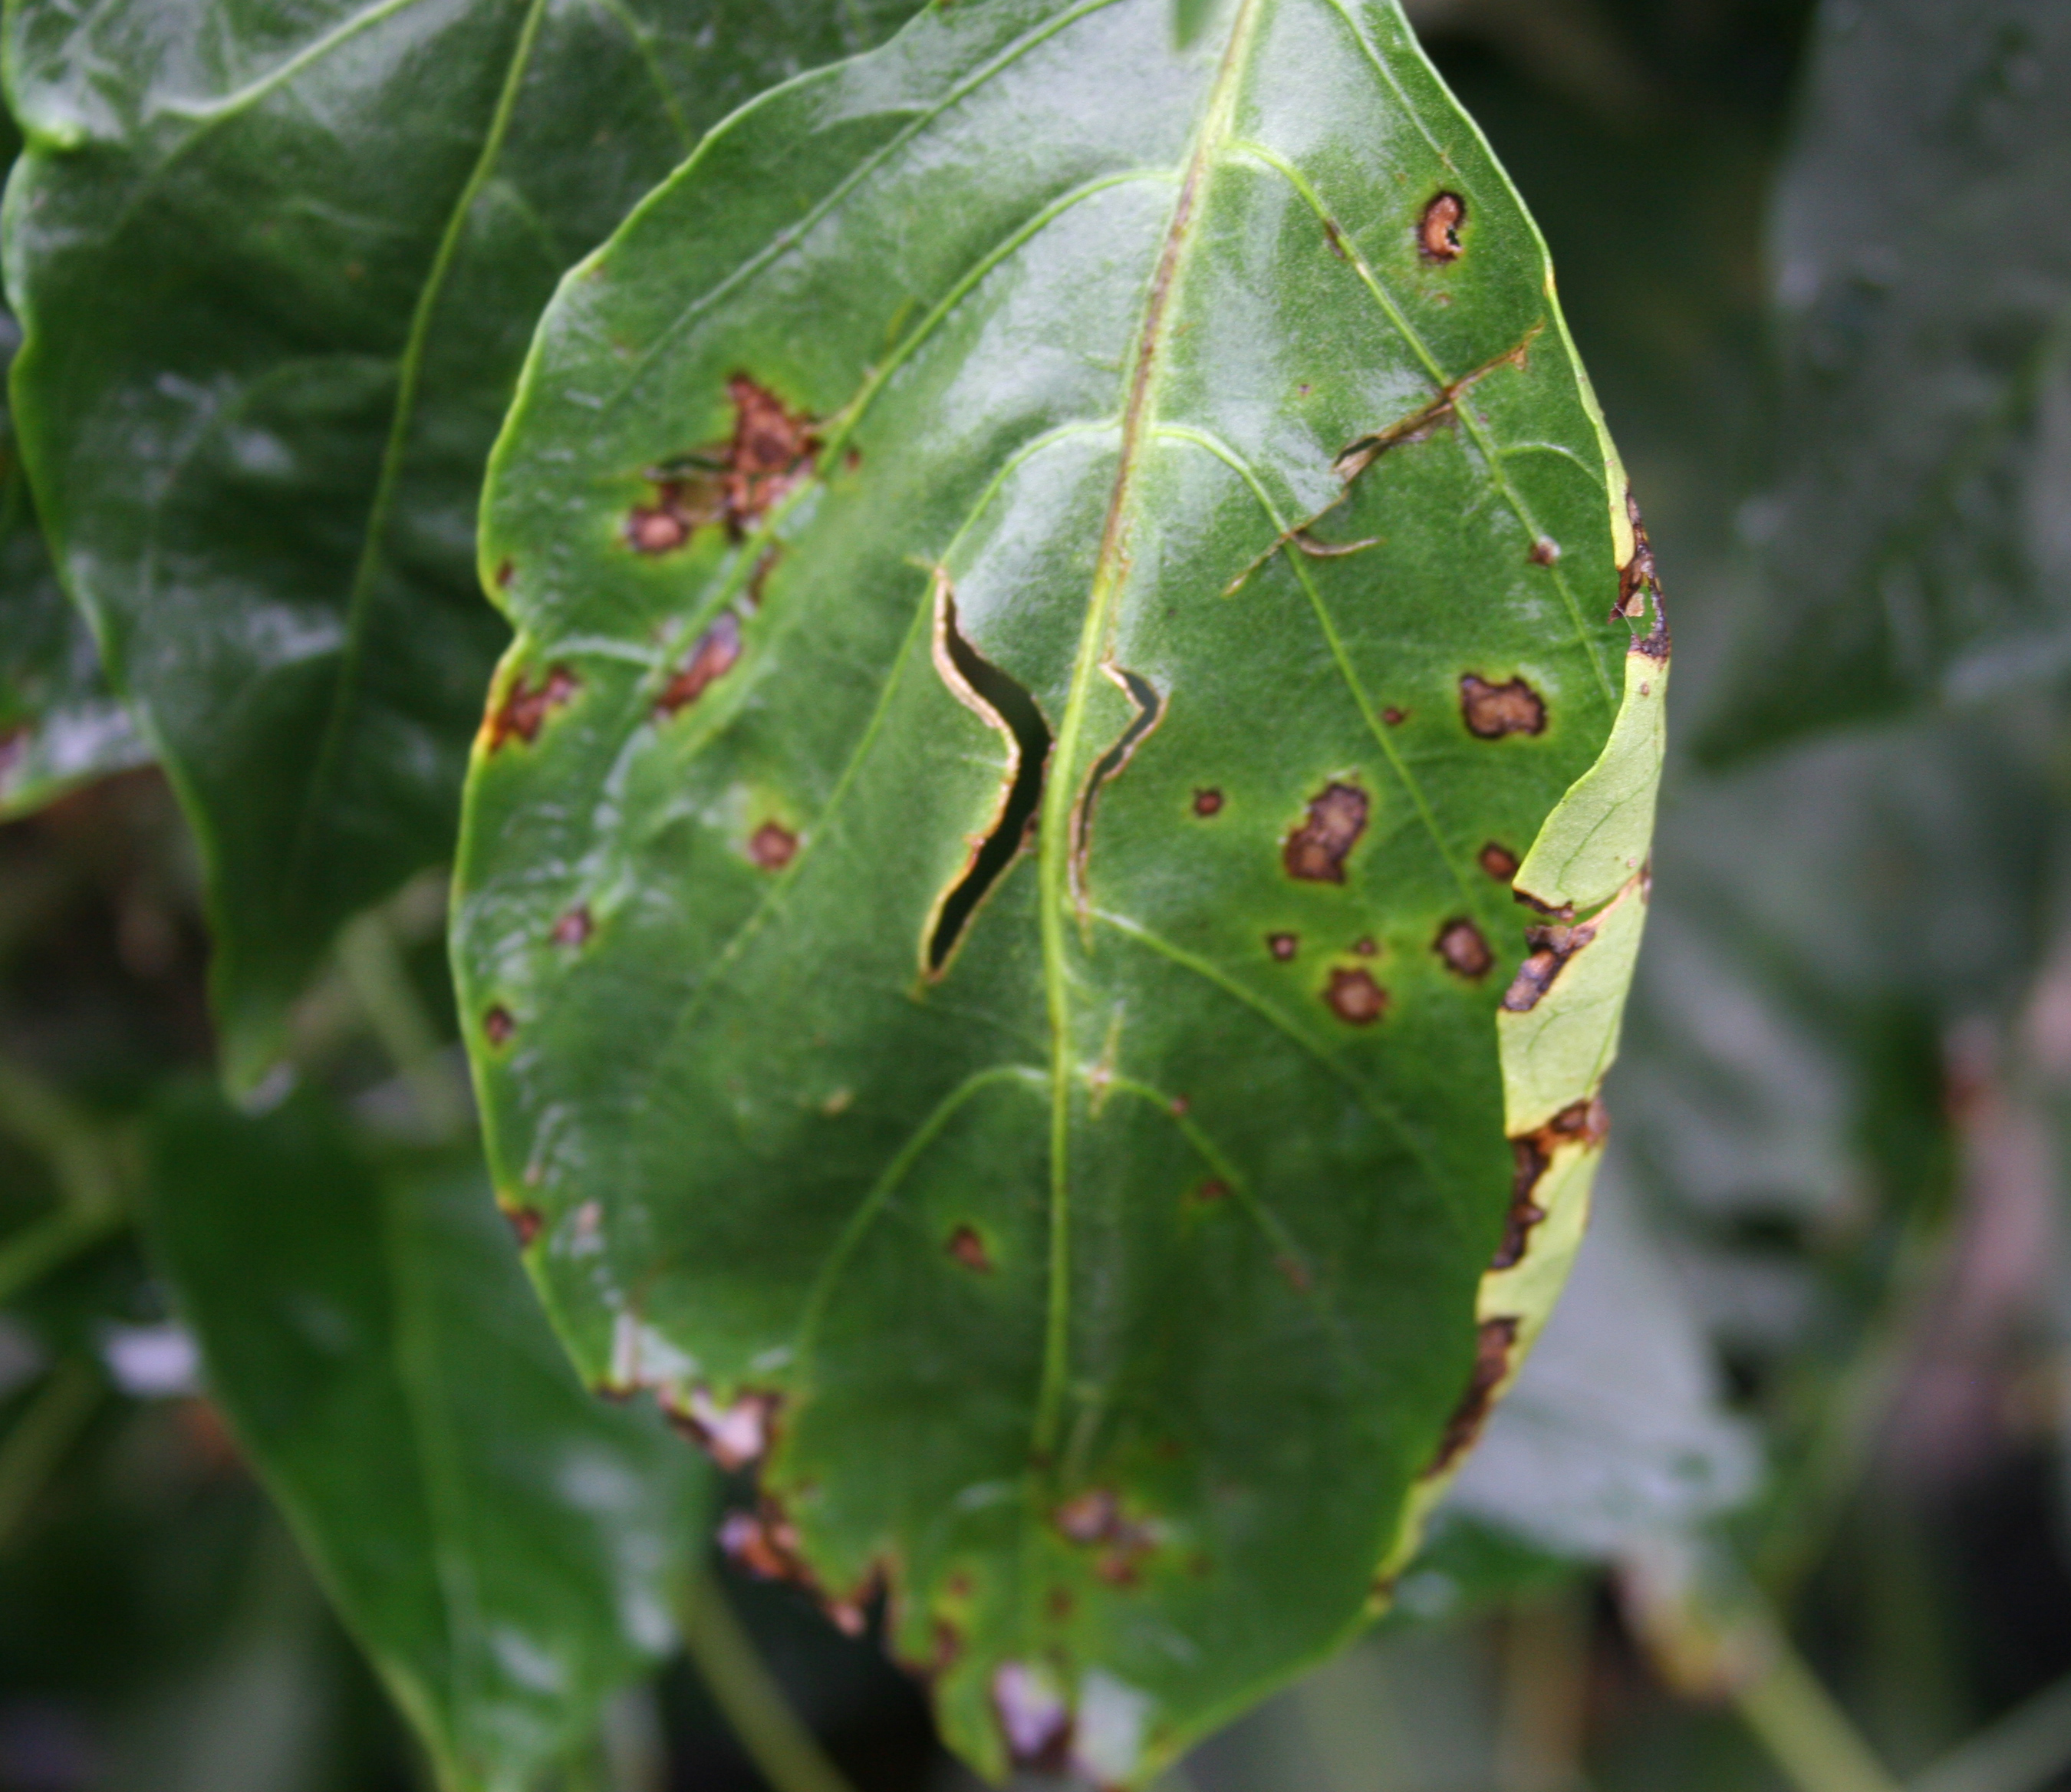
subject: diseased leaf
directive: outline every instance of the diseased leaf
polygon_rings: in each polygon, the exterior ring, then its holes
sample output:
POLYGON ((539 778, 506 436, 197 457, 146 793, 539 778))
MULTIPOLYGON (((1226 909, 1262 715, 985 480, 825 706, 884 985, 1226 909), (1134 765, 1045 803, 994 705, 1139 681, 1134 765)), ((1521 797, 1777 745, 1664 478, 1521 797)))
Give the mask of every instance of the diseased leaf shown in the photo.
POLYGON ((203 846, 215 944, 213 990, 231 1081, 248 1086, 272 1062, 282 1015, 345 918, 450 852, 466 744, 503 629, 474 585, 472 531, 482 468, 538 312, 566 265, 602 237, 713 121, 774 80, 866 42, 900 6, 805 0, 332 0, 225 9, 215 0, 117 0, 88 9, 20 6, 8 17, 8 80, 31 146, 10 191, 7 277, 27 327, 14 382, 27 455, 62 572, 162 754, 203 846))
POLYGON ((703 1478, 695 1458, 646 1413, 602 1406, 579 1385, 542 1318, 478 1171, 469 1165, 381 1172, 356 1157, 351 1139, 314 1098, 300 1097, 257 1122, 236 1117, 212 1097, 197 1093, 170 1106, 158 1130, 151 1219, 178 1306, 201 1341, 211 1389, 338 1605, 425 1742, 449 1792, 523 1792, 543 1763, 584 1737, 610 1694, 658 1663, 674 1638, 668 1604, 694 1544, 703 1478))
POLYGON ((1740 678, 1709 738, 1721 751, 1932 699, 1971 699, 2022 680, 2057 679, 2071 656, 2071 12, 2056 0, 2000 0, 1963 7, 1918 0, 1860 6, 1834 0, 1823 9, 1803 136, 1781 186, 1773 237, 1786 357, 1782 483, 1756 519, 1766 535, 1774 594, 1749 627, 1740 678))
POLYGON ((1533 227, 1388 0, 1239 0, 1175 50, 1171 0, 1003 0, 925 13, 888 49, 779 89, 731 121, 562 285, 498 449, 484 510, 483 574, 519 628, 476 748, 456 906, 456 959, 499 1188, 538 1223, 531 1264, 587 1376, 655 1388, 732 1463, 762 1455, 763 1509, 732 1536, 849 1605, 888 1581, 894 1646, 933 1678, 945 1733, 981 1767, 1066 1761, 1101 1783, 1130 1782, 1358 1627, 1541 1321, 1579 1235, 1602 1122, 1593 1101, 1643 901, 1642 791, 1659 759, 1653 723, 1612 736, 1624 659, 1659 670, 1667 646, 1618 467, 1560 322, 1533 227), (1541 937, 1509 886, 1555 810, 1639 860, 1541 937), (1503 1113, 1548 1103, 1513 1140, 1503 1113))

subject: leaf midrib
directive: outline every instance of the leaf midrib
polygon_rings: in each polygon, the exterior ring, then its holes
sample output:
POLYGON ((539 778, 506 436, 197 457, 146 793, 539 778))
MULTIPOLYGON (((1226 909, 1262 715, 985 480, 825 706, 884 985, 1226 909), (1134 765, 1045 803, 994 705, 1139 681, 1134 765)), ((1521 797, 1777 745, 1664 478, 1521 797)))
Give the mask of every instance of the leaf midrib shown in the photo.
POLYGON ((1092 577, 1064 715, 1060 721, 1039 826, 1039 900, 1046 1004, 1050 1023, 1051 1094, 1048 1285, 1043 1364, 1031 1453, 1038 1462, 1053 1458, 1068 1368, 1069 1302, 1069 1124, 1074 1076, 1066 951, 1069 826, 1079 744, 1115 590, 1126 572, 1124 548, 1154 388, 1163 363, 1171 310, 1216 150, 1228 129, 1234 98, 1261 0, 1241 0, 1205 105, 1152 277, 1122 412, 1116 475, 1092 577))

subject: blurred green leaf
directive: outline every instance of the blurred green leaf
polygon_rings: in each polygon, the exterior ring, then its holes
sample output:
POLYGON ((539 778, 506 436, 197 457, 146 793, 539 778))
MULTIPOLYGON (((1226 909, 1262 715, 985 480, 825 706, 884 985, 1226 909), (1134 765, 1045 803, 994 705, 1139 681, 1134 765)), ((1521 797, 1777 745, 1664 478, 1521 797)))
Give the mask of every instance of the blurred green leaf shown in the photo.
MULTIPOLYGON (((15 443, 11 410, 0 403, 0 821, 31 812, 79 782, 142 763, 150 756, 122 703, 109 691, 90 628, 66 598, 50 563, 15 443)), ((12 314, 0 307, 0 367, 11 363, 20 335, 12 314)), ((0 114, 0 162, 11 168, 19 143, 10 121, 0 114)))
POLYGON ((687 1569, 700 1524, 702 1465, 649 1413, 605 1407, 578 1384, 540 1314, 479 1174, 469 1167, 381 1171, 365 1163, 317 1097, 297 1097, 263 1119, 240 1118, 211 1096, 194 1091, 168 1105, 158 1129, 152 1222, 179 1309, 199 1337, 211 1388, 354 1630, 429 1746, 448 1788, 519 1792, 542 1764, 584 1737, 613 1692, 658 1663, 673 1642, 670 1604, 687 1569))
POLYGON ((1169 0, 929 10, 887 50, 781 89, 732 120, 562 287, 499 447, 484 512, 484 571, 519 628, 476 752, 457 905, 457 961, 500 1190, 539 1227, 532 1263, 587 1374, 658 1388, 735 1461, 755 1455, 780 1404, 758 1554, 789 1553, 838 1602, 895 1575, 894 1646, 928 1666, 949 1741, 983 1767, 1068 1756, 1097 1780, 1126 1782, 1356 1628, 1382 1570, 1552 1302, 1577 1235, 1595 1141, 1586 1116, 1636 942, 1664 669, 1610 613, 1633 541, 1626 490, 1555 308, 1537 233, 1392 6, 1249 0, 1175 51, 1169 0), (1565 792, 1569 814, 1622 803, 1550 872, 1589 912, 1550 995, 1496 1017, 1529 944, 1510 880, 1565 792), (1529 1142, 1536 1208, 1491 1275, 1529 1142))
POLYGON ((2071 248, 2070 11, 2057 0, 2002 0, 1954 7, 1940 0, 1830 0, 1823 8, 1799 141, 1777 195, 1772 249, 1784 345, 1780 485, 1749 516, 1766 544, 1771 594, 1746 625, 1741 671, 1708 740, 1722 752, 1932 699, 1973 699, 2015 683, 2061 678, 2071 657, 2071 248))
POLYGON ((216 948, 212 986, 232 1082, 254 1083, 277 1051, 281 1016, 345 919, 450 852, 465 752, 502 629, 474 579, 473 523, 480 471, 536 314, 563 269, 607 232, 709 123, 774 80, 867 42, 901 6, 806 0, 642 1, 551 7, 503 0, 224 6, 217 0, 122 0, 93 9, 18 6, 7 18, 6 79, 31 146, 9 191, 6 270, 27 330, 13 381, 27 459, 64 579, 94 621, 111 670, 158 745, 203 847, 216 948))

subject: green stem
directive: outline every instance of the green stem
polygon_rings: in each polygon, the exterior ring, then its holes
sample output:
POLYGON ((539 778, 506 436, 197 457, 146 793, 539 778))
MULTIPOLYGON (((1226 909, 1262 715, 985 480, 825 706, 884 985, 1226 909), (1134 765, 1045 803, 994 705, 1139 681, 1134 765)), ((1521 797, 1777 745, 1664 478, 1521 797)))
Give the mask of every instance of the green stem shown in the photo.
POLYGON ((424 1120, 442 1139, 458 1138, 470 1129, 472 1116, 442 1052, 439 1034, 410 978, 408 969, 386 919, 377 911, 360 914, 342 931, 337 948, 339 962, 354 997, 383 1048, 408 1085, 424 1120))
POLYGON ((733 1733, 773 1792, 853 1792, 848 1783, 790 1708, 711 1575, 700 1573, 693 1581, 683 1601, 682 1627, 687 1651, 695 1669, 733 1733))
POLYGON ((1763 1625, 1766 1665, 1758 1675, 1735 1689, 1733 1696, 1739 1712, 1799 1792, 1898 1792, 1897 1784, 1880 1765, 1861 1736, 1779 1630, 1763 1625))
POLYGON ((122 1223, 120 1214, 111 1212, 86 1212, 65 1208, 24 1226, 0 1243, 0 1306, 4 1306, 45 1276, 86 1251, 118 1229, 122 1223))
POLYGON ((1934 1763, 1909 1782, 1906 1792, 2035 1792, 2053 1782, 2071 1757, 2071 1676, 2048 1687, 1934 1763))
POLYGON ((117 1138, 69 1102, 52 1085, 19 1066, 0 1059, 0 1130, 47 1162, 68 1204, 84 1212, 109 1212, 125 1205, 125 1181, 117 1138))
POLYGON ((99 1378, 89 1363, 76 1359, 64 1363, 54 1372, 0 1445, 0 1548, 4 1548, 98 1404, 102 1389, 99 1378))

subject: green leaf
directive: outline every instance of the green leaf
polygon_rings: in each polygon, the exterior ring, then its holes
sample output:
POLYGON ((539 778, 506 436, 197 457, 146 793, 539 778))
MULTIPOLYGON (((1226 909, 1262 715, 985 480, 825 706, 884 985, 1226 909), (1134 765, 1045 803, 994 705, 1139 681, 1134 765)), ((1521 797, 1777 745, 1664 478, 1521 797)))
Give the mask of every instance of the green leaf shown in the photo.
POLYGON ((2071 174, 2071 13, 2054 0, 2002 0, 1954 8, 1933 0, 1893 0, 1872 7, 1830 3, 1823 10, 1802 138, 1780 187, 1772 246, 1786 351, 1781 485, 1752 519, 1767 537, 1773 593, 1750 625, 1732 699, 1708 735, 1720 752, 1931 699, 1972 700, 2017 682, 2057 679, 2071 660, 2071 535, 2062 495, 2071 477, 2071 211, 2061 201, 2071 174))
MULTIPOLYGON (((1604 774, 1630 634, 1648 590, 1623 487, 1521 205, 1387 0, 1240 0, 1177 51, 1170 0, 1003 0, 926 12, 886 50, 783 88, 731 120, 561 288, 491 468, 482 570, 518 628, 475 752, 457 894, 456 959, 499 1187, 539 1219, 531 1264, 587 1376, 656 1388, 736 1461, 769 1437, 760 1556, 784 1547, 835 1602, 890 1581, 895 1648, 932 1675, 945 1735, 982 1768, 1068 1757, 1104 1783, 1130 1781, 1351 1633, 1536 1327, 1579 1234, 1639 873, 1626 874, 1618 926, 1528 938, 1508 883, 1558 804, 1609 827, 1604 774), (1511 1141, 1497 1010, 1528 951, 1513 1019, 1561 1017, 1572 983, 1602 985, 1532 1068, 1556 1109, 1511 1141)), ((1642 728, 1613 757, 1651 765, 1642 728)))
MULTIPOLYGON (((143 763, 150 757, 123 705, 108 690, 91 630, 68 601, 51 565, 15 444, 11 413, 0 404, 0 820, 27 814, 79 783, 143 763)), ((13 316, 0 307, 0 363, 10 362, 20 339, 13 316)), ((19 145, 10 121, 0 114, 0 158, 10 167, 19 145)))
POLYGON ((703 127, 774 80, 865 42, 900 6, 725 0, 694 10, 653 0, 547 6, 543 0, 335 0, 224 9, 216 0, 120 0, 87 10, 22 6, 8 14, 7 76, 31 146, 9 190, 6 273, 27 330, 13 380, 27 459, 59 566, 180 791, 205 857, 216 950, 212 988, 232 1084, 249 1087, 273 1060, 281 1017, 343 921, 451 851, 466 744, 503 629, 474 585, 472 528, 481 470, 535 318, 557 277, 687 151, 703 127))
POLYGON ((212 1096, 195 1092, 170 1103, 157 1130, 151 1220, 179 1310, 200 1339, 211 1389, 354 1630, 429 1747, 448 1791, 520 1792, 543 1763, 584 1737, 610 1694, 660 1661, 674 1638, 669 1607, 694 1541, 701 1482, 695 1458, 648 1413, 605 1408, 580 1387, 539 1312, 478 1171, 468 1165, 383 1173, 357 1157, 351 1138, 315 1097, 298 1097, 260 1120, 240 1118, 212 1096))

